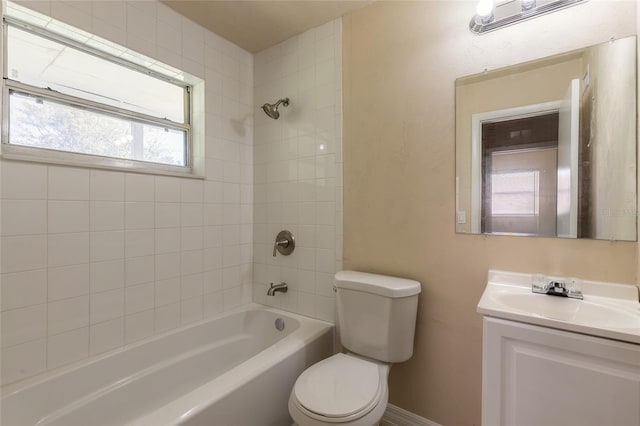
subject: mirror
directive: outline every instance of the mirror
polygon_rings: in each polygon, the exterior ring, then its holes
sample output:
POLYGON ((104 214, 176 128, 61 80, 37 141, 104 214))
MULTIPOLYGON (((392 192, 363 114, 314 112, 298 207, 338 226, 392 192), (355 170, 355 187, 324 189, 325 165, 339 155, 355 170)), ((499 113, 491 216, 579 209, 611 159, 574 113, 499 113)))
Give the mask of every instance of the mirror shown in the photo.
POLYGON ((456 232, 473 233, 620 240, 636 241, 636 186, 636 40, 633 36, 538 60, 462 78, 456 80, 456 232))

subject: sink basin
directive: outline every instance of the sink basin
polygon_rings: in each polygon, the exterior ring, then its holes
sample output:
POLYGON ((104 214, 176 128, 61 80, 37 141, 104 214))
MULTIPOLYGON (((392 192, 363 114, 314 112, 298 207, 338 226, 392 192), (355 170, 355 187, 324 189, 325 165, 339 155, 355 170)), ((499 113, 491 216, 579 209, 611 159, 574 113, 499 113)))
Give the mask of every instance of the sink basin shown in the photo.
POLYGON ((638 300, 638 288, 630 285, 582 281, 583 300, 540 294, 531 292, 531 275, 496 271, 490 271, 488 284, 478 306, 478 312, 490 316, 535 324, 636 343, 640 343, 640 304, 638 300))
POLYGON ((533 293, 522 294, 502 292, 496 295, 496 302, 504 307, 556 320, 575 322, 588 325, 597 325, 607 327, 630 328, 640 328, 640 314, 626 311, 622 307, 608 306, 595 300, 580 300, 561 297, 556 297, 533 293))
POLYGON ((507 309, 512 309, 522 311, 522 312, 558 320, 568 321, 574 318, 581 308, 581 302, 575 299, 556 297, 550 297, 543 295, 532 293, 524 293, 498 292, 495 296, 496 302, 507 309))

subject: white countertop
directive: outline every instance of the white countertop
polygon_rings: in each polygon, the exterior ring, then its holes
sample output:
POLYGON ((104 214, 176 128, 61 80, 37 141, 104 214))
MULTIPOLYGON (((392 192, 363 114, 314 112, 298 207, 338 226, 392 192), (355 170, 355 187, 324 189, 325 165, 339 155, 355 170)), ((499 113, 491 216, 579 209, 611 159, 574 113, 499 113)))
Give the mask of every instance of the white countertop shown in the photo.
POLYGON ((584 296, 584 300, 533 293, 531 290, 533 275, 493 270, 488 272, 488 283, 476 309, 483 315, 565 330, 611 339, 640 344, 640 307, 638 286, 582 280, 580 284, 584 296))

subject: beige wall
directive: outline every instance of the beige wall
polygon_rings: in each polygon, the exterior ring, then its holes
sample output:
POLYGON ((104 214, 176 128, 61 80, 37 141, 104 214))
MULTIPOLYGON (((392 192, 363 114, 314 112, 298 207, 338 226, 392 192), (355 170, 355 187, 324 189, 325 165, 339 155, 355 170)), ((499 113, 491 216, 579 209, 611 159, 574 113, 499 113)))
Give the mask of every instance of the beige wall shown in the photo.
POLYGON ((636 2, 613 2, 593 1, 479 37, 471 34, 466 27, 476 5, 471 2, 431 2, 380 2, 346 16, 343 22, 344 188, 344 267, 412 278, 422 281, 414 358, 392 368, 390 402, 444 425, 468 425, 480 423, 482 322, 475 310, 490 268, 571 275, 600 280, 635 282, 637 269, 637 243, 470 235, 458 235, 454 233, 455 180, 454 129, 455 78, 599 43, 612 36, 620 37, 636 33, 636 2))
MULTIPOLYGON (((636 0, 636 34, 640 34, 640 0, 636 0)), ((636 280, 640 279, 640 250, 636 250, 636 280)), ((640 51, 640 37, 637 37, 636 39, 637 47, 636 54, 637 64, 636 70, 638 70, 640 70, 640 54, 637 53, 640 51)), ((636 154, 638 162, 635 164, 640 164, 640 149, 636 149, 636 154)), ((640 197, 637 197, 637 201, 638 205, 636 209, 637 212, 640 211, 640 197)), ((640 86, 640 73, 637 72, 637 85, 636 87, 640 86)), ((640 104, 640 90, 637 90, 638 97, 638 101, 636 104, 636 106, 640 104)), ((638 115, 637 122, 640 122, 640 108, 636 108, 638 115)), ((639 135, 639 131, 637 125, 636 132, 637 138, 639 135)), ((637 228, 637 221, 636 223, 636 230, 637 228)))

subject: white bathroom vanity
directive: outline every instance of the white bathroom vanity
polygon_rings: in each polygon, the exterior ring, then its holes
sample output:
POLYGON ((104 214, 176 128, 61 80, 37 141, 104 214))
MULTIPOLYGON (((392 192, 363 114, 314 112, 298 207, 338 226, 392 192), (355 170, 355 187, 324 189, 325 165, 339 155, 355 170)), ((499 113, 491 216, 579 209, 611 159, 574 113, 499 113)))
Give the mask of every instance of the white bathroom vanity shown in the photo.
MULTIPOLYGON (((533 275, 489 270, 488 284, 478 305, 478 312, 483 314, 483 359, 482 422, 483 426, 506 425, 533 426, 546 425, 581 426, 597 425, 640 426, 640 304, 638 300, 638 288, 634 286, 584 281, 578 281, 583 300, 532 293, 533 275)), ((547 277, 551 281, 564 283, 563 279, 547 277)))

